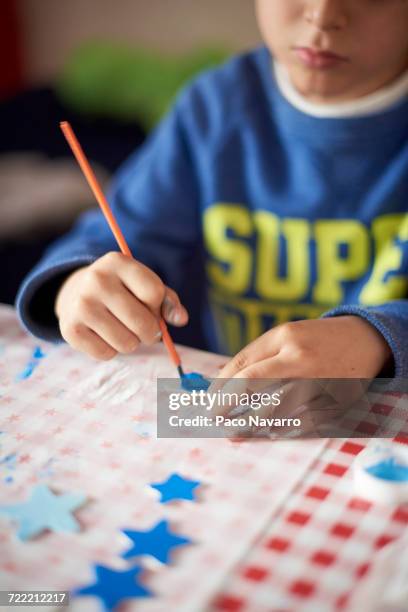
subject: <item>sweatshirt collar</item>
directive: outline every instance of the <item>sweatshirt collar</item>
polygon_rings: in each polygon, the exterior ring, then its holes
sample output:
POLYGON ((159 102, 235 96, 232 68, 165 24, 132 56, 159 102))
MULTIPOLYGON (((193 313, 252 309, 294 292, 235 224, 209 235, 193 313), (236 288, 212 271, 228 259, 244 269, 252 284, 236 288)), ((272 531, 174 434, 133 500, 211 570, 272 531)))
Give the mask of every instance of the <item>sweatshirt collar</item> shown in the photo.
POLYGON ((272 67, 272 57, 268 48, 264 46, 259 51, 258 60, 265 93, 269 100, 275 123, 282 134, 290 134, 294 137, 304 138, 320 147, 333 143, 353 143, 354 149, 365 149, 367 142, 374 143, 382 142, 381 147, 388 141, 395 144, 396 140, 403 142, 407 138, 408 120, 408 94, 399 97, 399 102, 394 98, 394 103, 375 114, 371 112, 364 114, 357 113, 351 116, 334 116, 334 112, 327 116, 318 116, 314 113, 310 114, 299 108, 282 92, 272 67))
POLYGON ((366 117, 374 114, 381 113, 389 109, 408 98, 408 71, 404 72, 401 76, 390 84, 370 94, 354 100, 340 103, 328 104, 319 104, 313 103, 308 100, 297 91, 291 81, 288 73, 286 69, 276 61, 273 61, 273 69, 276 81, 282 94, 290 104, 305 114, 320 118, 339 118, 366 117))

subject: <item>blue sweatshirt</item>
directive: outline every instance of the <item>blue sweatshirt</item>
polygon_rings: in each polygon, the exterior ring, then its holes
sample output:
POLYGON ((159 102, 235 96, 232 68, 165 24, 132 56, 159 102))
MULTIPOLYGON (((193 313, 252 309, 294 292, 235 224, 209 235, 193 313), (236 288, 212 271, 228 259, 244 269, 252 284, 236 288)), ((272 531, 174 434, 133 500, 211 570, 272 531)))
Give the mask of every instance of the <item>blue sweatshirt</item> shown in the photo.
MULTIPOLYGON (((407 99, 378 115, 344 119, 318 118, 300 112, 283 97, 274 79, 269 51, 262 48, 235 58, 216 70, 204 74, 184 89, 171 111, 143 147, 126 162, 114 182, 108 197, 135 257, 159 273, 165 283, 182 293, 193 286, 190 309, 202 321, 208 350, 232 354, 271 327, 288 321, 351 314, 365 318, 382 334, 394 353, 395 375, 408 377, 408 105, 407 99)), ((54 244, 22 284, 17 303, 22 322, 34 335, 47 340, 61 339, 52 306, 61 279, 70 271, 118 248, 99 210, 84 214, 71 232, 54 244)))

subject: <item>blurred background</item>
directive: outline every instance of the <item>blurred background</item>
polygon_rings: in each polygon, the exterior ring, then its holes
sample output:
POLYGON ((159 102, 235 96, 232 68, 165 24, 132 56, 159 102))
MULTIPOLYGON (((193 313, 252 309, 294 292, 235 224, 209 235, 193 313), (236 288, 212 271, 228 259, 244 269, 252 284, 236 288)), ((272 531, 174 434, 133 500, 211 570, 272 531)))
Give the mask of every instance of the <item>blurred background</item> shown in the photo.
POLYGON ((125 158, 142 143, 171 103, 176 92, 186 81, 202 70, 222 62, 232 53, 250 48, 260 43, 251 0, 207 0, 201 3, 181 0, 1 0, 0 8, 0 264, 5 273, 0 284, 0 302, 13 303, 20 281, 40 257, 47 245, 70 227, 81 210, 94 205, 90 192, 76 166, 59 129, 59 121, 66 119, 70 121, 104 185, 125 158))

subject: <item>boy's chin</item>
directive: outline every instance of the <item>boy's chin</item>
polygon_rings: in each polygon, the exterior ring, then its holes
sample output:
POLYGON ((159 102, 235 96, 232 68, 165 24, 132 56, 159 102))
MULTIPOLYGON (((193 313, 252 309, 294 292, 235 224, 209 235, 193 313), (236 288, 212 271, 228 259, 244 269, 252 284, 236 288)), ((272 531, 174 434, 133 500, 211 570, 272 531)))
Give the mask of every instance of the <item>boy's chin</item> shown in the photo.
POLYGON ((303 71, 300 73, 294 72, 290 75, 292 83, 297 91, 306 99, 311 102, 323 104, 331 104, 348 101, 352 100, 359 97, 353 84, 341 75, 328 71, 303 71))

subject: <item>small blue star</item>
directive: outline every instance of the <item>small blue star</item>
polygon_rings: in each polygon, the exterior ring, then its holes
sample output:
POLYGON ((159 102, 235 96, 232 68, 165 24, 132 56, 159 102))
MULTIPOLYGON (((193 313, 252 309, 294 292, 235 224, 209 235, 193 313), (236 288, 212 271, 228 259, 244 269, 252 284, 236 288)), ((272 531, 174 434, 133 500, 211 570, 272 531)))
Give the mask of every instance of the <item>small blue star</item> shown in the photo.
POLYGON ((147 589, 137 582, 137 578, 143 570, 141 567, 135 566, 129 570, 121 571, 110 569, 104 566, 95 565, 96 581, 91 585, 77 589, 71 594, 75 596, 86 596, 93 595, 99 598, 102 602, 105 610, 110 611, 114 609, 118 604, 124 600, 134 598, 143 598, 153 596, 152 592, 147 589))
POLYGON ((139 531, 123 530, 123 533, 133 542, 133 546, 127 551, 122 554, 123 559, 128 559, 142 555, 149 555, 155 558, 164 564, 169 563, 170 556, 172 549, 181 546, 191 543, 189 539, 175 534, 170 531, 168 521, 162 520, 149 530, 145 531, 139 531))
POLYGON ((54 495, 46 485, 38 485, 33 491, 31 497, 27 502, 8 506, 0 506, 0 513, 8 516, 19 524, 19 528, 18 535, 20 539, 25 540, 37 535, 47 529, 58 532, 64 531, 69 532, 78 532, 80 527, 78 523, 70 513, 80 507, 85 502, 86 498, 84 495, 66 494, 58 496, 54 495))
POLYGON ((176 473, 172 473, 168 478, 168 479, 161 483, 154 483, 150 484, 151 487, 159 491, 161 495, 160 503, 164 503, 175 500, 190 500, 195 501, 194 489, 202 484, 198 481, 186 479, 176 473))

